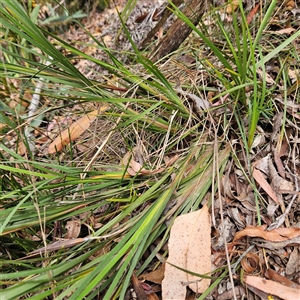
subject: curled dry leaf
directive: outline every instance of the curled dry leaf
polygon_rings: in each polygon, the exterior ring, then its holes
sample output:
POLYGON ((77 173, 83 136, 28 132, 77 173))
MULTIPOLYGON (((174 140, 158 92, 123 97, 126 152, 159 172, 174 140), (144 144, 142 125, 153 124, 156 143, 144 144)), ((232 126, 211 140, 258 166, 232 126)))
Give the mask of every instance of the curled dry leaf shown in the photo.
POLYGON ((245 258, 242 259, 241 264, 242 267, 246 274, 250 274, 258 270, 260 266, 259 263, 259 257, 255 254, 250 252, 248 253, 247 253, 245 258))
POLYGON ((270 231, 266 231, 266 226, 249 226, 244 229, 244 230, 237 232, 234 238, 234 242, 240 239, 245 236, 256 237, 260 237, 266 240, 273 242, 277 242, 289 240, 294 238, 300 236, 300 228, 282 228, 274 229, 270 231))
POLYGON ((186 295, 186 286, 182 283, 186 283, 195 293, 202 293, 210 286, 210 279, 201 279, 200 277, 192 275, 173 266, 174 265, 189 271, 199 274, 211 273, 211 231, 210 218, 207 206, 204 206, 202 209, 194 212, 182 215, 176 218, 171 229, 169 242, 168 246, 169 250, 169 255, 165 269, 165 275, 162 284, 162 294, 163 300, 169 300, 173 299, 180 300, 184 300, 186 295))
POLYGON ((300 296, 300 292, 298 288, 291 288, 277 282, 254 276, 245 276, 244 278, 244 282, 249 285, 254 287, 268 294, 274 295, 287 300, 298 300, 300 296))

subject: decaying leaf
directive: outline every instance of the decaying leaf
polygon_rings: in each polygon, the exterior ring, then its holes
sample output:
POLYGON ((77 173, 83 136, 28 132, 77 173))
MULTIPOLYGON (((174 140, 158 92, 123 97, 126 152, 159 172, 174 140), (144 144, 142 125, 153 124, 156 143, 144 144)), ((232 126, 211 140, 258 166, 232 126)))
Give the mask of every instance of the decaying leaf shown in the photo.
MULTIPOLYGON (((267 278, 281 283, 288 287, 295 288, 299 290, 300 292, 300 286, 294 282, 287 278, 279 274, 275 271, 271 269, 267 269, 265 273, 265 275, 267 278)), ((294 264, 297 266, 299 262, 299 260, 294 264)))
POLYGON ((273 164, 270 159, 269 161, 269 169, 270 173, 271 185, 276 194, 278 194, 280 189, 281 190, 289 191, 291 192, 295 190, 294 185, 292 182, 285 179, 278 175, 278 173, 273 164))
POLYGON ((143 300, 148 300, 147 294, 146 294, 145 290, 144 290, 142 285, 138 278, 137 278, 135 274, 132 274, 132 284, 138 299, 143 300))
POLYGON ((65 239, 73 239, 78 237, 80 233, 81 229, 81 225, 80 221, 74 220, 70 220, 72 221, 68 221, 65 227, 66 227, 67 231, 66 236, 65 234, 65 239))
POLYGON ((291 27, 287 27, 289 28, 285 28, 280 30, 274 31, 270 31, 270 33, 275 34, 281 35, 284 34, 291 34, 294 30, 295 32, 295 29, 291 27))
POLYGON ((256 238, 252 240, 252 243, 256 245, 257 247, 262 248, 266 248, 271 250, 280 249, 285 248, 283 247, 295 246, 300 245, 300 234, 299 236, 291 239, 288 239, 284 241, 273 242, 269 241, 265 242, 264 240, 260 238, 256 238))
POLYGON ((60 240, 46 246, 47 247, 42 247, 33 251, 29 253, 29 256, 42 255, 42 254, 51 252, 63 249, 66 249, 74 246, 84 242, 88 240, 88 238, 74 238, 76 239, 60 240))
MULTIPOLYGON (((253 169, 252 174, 258 185, 260 185, 263 189, 273 201, 269 201, 267 210, 269 216, 273 215, 279 204, 282 208, 284 206, 282 193, 281 190, 288 191, 289 193, 295 190, 294 184, 291 182, 285 179, 278 174, 278 169, 284 174, 284 168, 280 169, 281 163, 279 155, 276 155, 276 150, 274 154, 274 159, 278 168, 276 169, 270 154, 264 157, 257 161, 253 165, 253 169), (269 181, 268 183, 267 178, 269 181)), ((277 131, 279 131, 281 124, 281 119, 277 117, 274 123, 274 134, 276 135, 277 131)))
POLYGON ((286 266, 286 275, 291 275, 299 271, 300 257, 300 255, 298 247, 294 247, 294 249, 290 255, 289 258, 288 262, 286 266))
POLYGON ((210 279, 201 279, 200 277, 189 274, 173 266, 174 265, 189 271, 199 274, 211 273, 211 231, 210 218, 207 206, 204 206, 202 209, 194 212, 182 215, 176 218, 171 229, 169 242, 168 246, 169 250, 169 255, 165 269, 165 275, 162 284, 162 292, 163 300, 169 300, 173 299, 180 300, 184 300, 186 295, 186 284, 196 293, 202 293, 210 286, 210 279))
POLYGON ((238 8, 239 4, 239 0, 233 0, 227 5, 226 9, 226 13, 231 14, 238 8))
POLYGON ((233 241, 236 241, 245 236, 256 237, 260 237, 264 239, 269 241, 276 242, 285 241, 300 236, 300 228, 280 228, 267 231, 265 225, 261 226, 249 226, 244 229, 244 230, 237 232, 235 236, 233 241))
POLYGON ((51 154, 55 153, 61 150, 63 147, 76 139, 83 133, 87 130, 97 117, 98 114, 108 109, 108 105, 101 107, 100 110, 95 110, 85 115, 74 123, 68 128, 61 132, 59 136, 50 144, 48 149, 48 153, 51 154))
POLYGON ((132 176, 141 175, 145 175, 158 174, 164 171, 165 169, 166 168, 161 168, 153 170, 148 170, 144 168, 141 164, 133 160, 131 160, 129 164, 129 168, 127 168, 127 173, 132 176))
MULTIPOLYGON (((128 166, 127 171, 127 172, 130 176, 143 175, 153 175, 158 174, 164 171, 165 167, 163 167, 157 168, 153 170, 149 170, 145 169, 141 163, 135 160, 135 157, 133 157, 131 152, 127 152, 121 161, 120 164, 124 166, 128 166)), ((170 159, 166 164, 166 167, 170 166, 171 165, 176 162, 179 156, 177 155, 176 155, 170 159)))
POLYGON ((165 263, 163 263, 159 268, 149 273, 145 273, 139 276, 140 281, 141 280, 145 280, 159 284, 161 284, 164 277, 165 267, 165 263))
POLYGON ((253 176, 256 181, 270 197, 275 203, 279 205, 280 203, 276 194, 270 185, 264 177, 264 176, 261 171, 257 169, 254 166, 252 173, 253 176))
POLYGON ((276 83, 274 79, 267 73, 266 72, 259 69, 258 68, 257 73, 262 80, 265 80, 266 83, 270 85, 275 85, 276 83))
POLYGON ((259 2, 249 13, 247 17, 247 24, 249 25, 257 12, 260 5, 259 2))
POLYGON ((300 292, 298 288, 291 288, 277 282, 254 276, 245 276, 244 279, 245 283, 258 289, 265 292, 265 293, 277 296, 281 298, 282 299, 291 300, 295 300, 299 299, 300 295, 300 292))

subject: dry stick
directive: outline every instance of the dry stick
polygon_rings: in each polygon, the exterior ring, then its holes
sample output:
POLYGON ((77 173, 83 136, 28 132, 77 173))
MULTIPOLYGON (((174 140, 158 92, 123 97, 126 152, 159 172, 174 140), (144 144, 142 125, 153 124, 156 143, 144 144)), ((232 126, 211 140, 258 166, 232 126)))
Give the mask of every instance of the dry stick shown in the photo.
MULTIPOLYGON (((171 26, 164 38, 162 39, 157 48, 154 52, 152 52, 150 56, 151 60, 155 62, 170 53, 178 49, 185 39, 188 37, 192 30, 192 28, 188 26, 185 22, 178 18, 171 26)), ((183 11, 186 17, 189 18, 194 25, 198 24, 207 6, 206 4, 206 0, 190 0, 187 6, 183 11)))
MULTIPOLYGON (((232 289, 234 300, 237 300, 232 273, 232 269, 231 268, 229 255, 228 251, 228 247, 225 234, 224 222, 223 211, 222 199, 220 185, 220 181, 219 166, 218 159, 216 159, 216 164, 218 188, 218 194, 220 205, 220 211, 222 227, 224 242, 224 246, 225 250, 226 258, 230 280, 231 286, 232 284, 232 289)), ((215 145, 217 142, 217 136, 215 132, 215 145)), ((218 148, 216 147, 215 147, 216 149, 218 148)))

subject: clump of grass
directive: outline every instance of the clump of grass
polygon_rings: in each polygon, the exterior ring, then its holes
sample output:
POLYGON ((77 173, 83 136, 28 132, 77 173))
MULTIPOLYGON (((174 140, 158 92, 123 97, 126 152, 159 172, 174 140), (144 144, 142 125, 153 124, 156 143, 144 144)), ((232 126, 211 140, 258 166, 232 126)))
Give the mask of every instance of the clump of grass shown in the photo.
MULTIPOLYGON (((133 273, 141 274, 155 260, 158 253, 166 255, 163 251, 172 222, 177 215, 199 208, 210 190, 214 193, 231 153, 229 132, 234 131, 249 155, 255 136, 257 126, 265 110, 272 112, 274 108, 265 77, 257 78, 258 69, 265 75, 265 64, 299 36, 299 32, 294 34, 280 45, 268 52, 263 49, 260 42, 274 9, 273 4, 269 7, 254 39, 246 20, 242 5, 233 17, 233 31, 228 33, 220 19, 216 19, 217 27, 224 37, 222 49, 200 29, 194 26, 179 10, 174 8, 175 13, 189 25, 222 64, 222 68, 215 67, 208 58, 203 58, 202 63, 221 84, 222 90, 210 103, 227 98, 220 105, 205 109, 200 114, 184 102, 176 89, 176 83, 170 82, 159 68, 149 60, 134 46, 133 60, 139 67, 139 72, 119 61, 116 56, 99 41, 94 39, 97 48, 107 53, 110 60, 105 62, 79 50, 54 34, 48 33, 53 42, 46 38, 45 34, 15 1, 9 0, 0 7, 0 22, 7 29, 6 36, 15 36, 14 40, 7 39, 0 66, 4 87, 11 80, 17 79, 20 87, 32 89, 42 79, 45 85, 40 94, 47 100, 48 106, 40 108, 32 119, 19 115, 18 110, 1 111, 1 122, 7 125, 1 137, 1 162, 0 166, 1 184, 0 205, 2 212, 0 219, 1 261, 2 267, 1 283, 5 287, 1 295, 3 299, 23 298, 44 299, 49 296, 59 299, 92 299, 97 296, 106 299, 124 299, 133 273), (134 175, 128 173, 130 161, 122 165, 117 160, 106 165, 96 165, 97 155, 93 159, 94 165, 72 165, 58 155, 43 156, 31 149, 23 129, 27 126, 35 127, 34 121, 41 116, 51 116, 52 112, 60 113, 62 108, 78 106, 85 107, 88 102, 96 106, 108 103, 111 109, 98 116, 115 124, 111 129, 124 138, 123 145, 134 158, 137 145, 145 150, 142 165, 148 172, 146 176, 138 172, 134 175), (81 73, 54 45, 53 41, 78 59, 90 60, 113 76, 115 85, 106 85, 104 76, 92 81, 81 73), (78 219, 83 228, 80 236, 71 241, 61 241, 62 247, 52 248, 57 239, 64 237, 64 227, 67 221, 78 219), (23 156, 17 153, 17 146, 10 147, 10 136, 13 132, 27 147, 27 154, 23 156), (147 258, 143 255, 156 240, 160 240, 147 258), (222 115, 217 114, 219 109, 224 110, 222 115), (173 158, 173 164, 166 163, 173 158)), ((64 150, 66 155, 72 158, 72 145, 64 150)), ((199 93, 195 86, 190 86, 189 93, 199 93)), ((8 97, 0 104, 8 108, 8 97)))

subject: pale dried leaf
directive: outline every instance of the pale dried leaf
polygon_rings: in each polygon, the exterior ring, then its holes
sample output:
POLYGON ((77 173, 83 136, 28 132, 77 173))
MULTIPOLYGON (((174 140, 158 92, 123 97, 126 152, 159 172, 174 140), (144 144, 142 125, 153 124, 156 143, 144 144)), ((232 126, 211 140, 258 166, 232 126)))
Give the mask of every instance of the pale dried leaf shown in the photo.
POLYGON ((25 142, 21 141, 18 143, 18 151, 17 153, 22 156, 26 153, 27 153, 27 148, 24 143, 25 142))
POLYGON ((203 98, 201 98, 193 94, 189 93, 187 93, 187 96, 189 96, 195 104, 197 112, 198 111, 199 111, 207 109, 211 107, 211 106, 210 102, 203 98))
POLYGON ((292 82, 293 83, 297 81, 300 77, 300 71, 298 70, 293 70, 289 69, 288 74, 292 82))
POLYGON ((185 91, 181 88, 177 88, 176 91, 181 94, 185 97, 191 99, 194 104, 197 112, 200 111, 208 109, 211 107, 211 103, 205 99, 203 98, 201 98, 196 95, 185 91))
MULTIPOLYGON (((141 155, 137 155, 137 149, 135 146, 132 150, 134 151, 129 151, 125 154, 120 163, 120 164, 124 166, 128 166, 127 171, 126 169, 127 173, 131 176, 142 175, 152 175, 157 174, 162 172, 166 169, 164 168, 160 168, 153 170, 149 170, 145 169, 141 163, 137 161, 136 162, 135 156, 139 156, 141 155)), ((171 164, 172 163, 174 163, 177 159, 172 158, 171 164)))
POLYGON ((262 133, 259 134, 258 133, 254 139, 253 143, 251 147, 252 149, 258 147, 262 145, 265 145, 266 142, 264 141, 266 141, 265 137, 266 136, 262 133))
POLYGON ((245 283, 258 289, 268 294, 274 295, 287 300, 295 300, 299 299, 300 295, 299 289, 295 289, 270 280, 266 280, 266 279, 254 276, 245 276, 244 279, 245 283))
POLYGON ((275 31, 271 31, 272 34, 280 34, 278 35, 285 34, 289 34, 293 32, 294 30, 295 32, 295 29, 291 27, 287 27, 289 28, 285 28, 280 30, 275 31))
MULTIPOLYGON (((206 204, 199 212, 195 212, 194 216, 194 220, 191 220, 190 225, 195 227, 190 227, 192 230, 192 234, 189 241, 187 255, 187 260, 186 269, 199 274, 203 274, 211 272, 211 231, 210 216, 206 204)), ((188 284, 190 288, 196 293, 202 293, 209 287, 210 283, 210 279, 201 279, 198 277, 187 273, 188 281, 193 282, 201 280, 200 282, 188 284)))
POLYGON ((129 165, 129 163, 132 158, 132 153, 131 151, 127 151, 125 155, 123 157, 120 162, 120 165, 125 166, 129 165))
POLYGON ((257 73, 261 79, 266 81, 267 84, 274 85, 276 84, 275 80, 267 73, 266 72, 259 69, 255 71, 257 72, 257 73))
POLYGON ((205 206, 200 210, 177 217, 171 229, 168 247, 169 247, 169 257, 165 269, 165 276, 162 285, 162 295, 164 300, 177 299, 175 300, 185 299, 186 293, 186 288, 182 283, 192 282, 188 286, 197 293, 202 293, 207 289, 210 284, 210 279, 202 279, 196 276, 191 275, 169 264, 170 263, 189 271, 201 274, 205 274, 211 272, 211 240, 210 233, 211 229, 210 222, 210 218, 207 206, 205 206))
POLYGON ((131 159, 129 163, 129 168, 127 168, 127 173, 132 176, 141 175, 153 175, 158 174, 164 171, 166 169, 164 168, 160 168, 153 170, 148 170, 144 168, 141 164, 137 162, 132 159, 131 159))
POLYGON ((142 165, 138 162, 137 162, 132 159, 131 158, 129 165, 134 172, 135 174, 139 172, 144 169, 145 170, 142 165))

